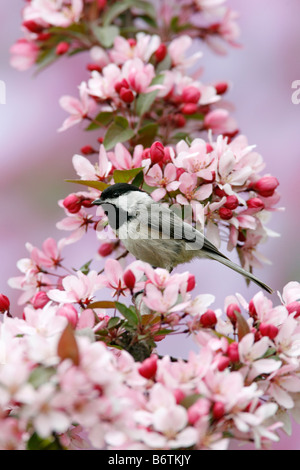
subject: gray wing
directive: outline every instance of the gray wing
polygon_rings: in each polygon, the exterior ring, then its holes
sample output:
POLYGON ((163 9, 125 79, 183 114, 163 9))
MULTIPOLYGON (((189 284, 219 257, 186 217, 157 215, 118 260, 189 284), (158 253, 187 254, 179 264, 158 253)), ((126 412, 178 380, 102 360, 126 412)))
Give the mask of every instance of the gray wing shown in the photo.
POLYGON ((186 242, 188 249, 197 250, 202 250, 212 254, 217 254, 227 259, 204 235, 189 224, 185 222, 173 211, 159 203, 153 203, 149 206, 139 208, 139 217, 144 223, 148 225, 148 229, 151 233, 151 237, 154 238, 182 240, 186 242))

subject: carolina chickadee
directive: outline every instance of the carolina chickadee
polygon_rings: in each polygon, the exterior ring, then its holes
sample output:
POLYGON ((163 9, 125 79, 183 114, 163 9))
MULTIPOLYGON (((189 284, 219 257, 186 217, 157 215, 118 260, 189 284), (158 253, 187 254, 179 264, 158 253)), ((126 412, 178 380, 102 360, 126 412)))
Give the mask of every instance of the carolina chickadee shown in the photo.
POLYGON ((224 255, 199 231, 184 221, 171 210, 162 204, 154 201, 149 194, 132 185, 124 183, 118 183, 108 187, 102 192, 101 197, 92 203, 96 205, 102 205, 107 216, 111 227, 129 252, 138 259, 148 263, 154 267, 161 267, 170 271, 179 264, 188 262, 194 258, 207 258, 215 260, 234 270, 272 294, 272 289, 249 272, 234 263, 224 255))

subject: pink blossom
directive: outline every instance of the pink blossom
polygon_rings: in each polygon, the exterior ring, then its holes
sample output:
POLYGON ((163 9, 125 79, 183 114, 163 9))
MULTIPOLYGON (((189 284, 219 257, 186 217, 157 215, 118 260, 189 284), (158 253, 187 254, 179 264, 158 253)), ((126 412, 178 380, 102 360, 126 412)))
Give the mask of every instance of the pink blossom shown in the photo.
POLYGON ((74 275, 66 276, 62 281, 63 290, 55 289, 50 290, 48 293, 49 298, 59 303, 78 303, 87 304, 91 302, 96 291, 100 289, 104 286, 103 284, 102 277, 95 272, 97 271, 91 271, 86 275, 79 271, 74 275))
POLYGON ((202 56, 202 52, 198 52, 194 53, 191 57, 187 58, 185 56, 186 51, 192 46, 193 42, 190 36, 187 35, 183 35, 178 38, 173 39, 170 43, 168 47, 168 52, 171 58, 173 67, 186 68, 191 66, 202 56))
POLYGON ((68 95, 61 97, 59 102, 61 107, 71 115, 71 116, 66 119, 63 124, 58 130, 60 132, 65 130, 79 123, 87 117, 91 115, 96 109, 96 105, 95 101, 90 98, 88 94, 87 88, 87 84, 84 82, 82 82, 79 87, 80 99, 74 98, 68 95))
POLYGON ((32 0, 30 5, 27 6, 24 13, 26 18, 42 20, 50 25, 58 26, 63 27, 67 27, 73 23, 78 21, 80 17, 83 10, 83 0, 32 0))
POLYGON ((11 66, 17 69, 17 70, 24 71, 28 69, 35 63, 38 56, 39 49, 37 45, 33 42, 26 39, 19 39, 15 44, 11 46, 10 51, 11 55, 10 62, 11 66))
POLYGON ((194 139, 189 146, 185 141, 181 141, 177 144, 176 149, 176 155, 173 159, 174 164, 179 168, 184 168, 190 173, 195 174, 199 177, 209 181, 213 179, 213 172, 215 168, 214 155, 208 152, 207 153, 207 148, 205 140, 200 139, 194 139))
POLYGON ((154 68, 152 64, 144 64, 142 60, 138 58, 134 58, 136 59, 129 60, 125 62, 122 68, 122 77, 126 79, 133 90, 137 93, 146 93, 153 90, 153 89, 150 85, 152 81, 155 76, 155 72, 154 68))
POLYGON ((109 152, 108 154, 109 160, 113 163, 114 168, 122 170, 135 168, 139 168, 141 166, 142 162, 143 147, 141 145, 137 145, 135 148, 132 156, 123 144, 119 143, 115 146, 114 152, 109 152))
POLYGON ((151 36, 141 32, 136 35, 136 39, 133 41, 125 39, 121 36, 117 36, 114 41, 114 45, 109 54, 113 62, 119 65, 124 64, 128 60, 138 58, 147 63, 150 59, 152 55, 158 48, 161 42, 160 36, 155 35, 151 36))
POLYGON ((179 204, 184 205, 189 205, 193 208, 194 219, 197 220, 197 215, 202 212, 201 210, 203 206, 199 201, 202 201, 206 199, 211 195, 212 191, 212 184, 202 184, 199 189, 198 180, 196 174, 183 173, 179 179, 180 184, 179 188, 181 192, 184 196, 181 194, 177 195, 176 200, 179 204))
POLYGON ((90 162, 88 158, 82 156, 77 154, 73 156, 72 162, 75 170, 82 180, 102 180, 108 176, 112 168, 112 164, 106 151, 104 146, 100 144, 98 162, 95 166, 90 162))
POLYGON ((274 372, 268 377, 268 381, 270 384, 267 391, 281 407, 288 409, 292 409, 294 406, 294 402, 292 393, 300 393, 300 378, 296 375, 297 365, 285 365, 280 368, 274 372))
POLYGON ((120 81, 122 77, 121 71, 117 65, 111 63, 105 67, 104 67, 101 74, 97 71, 92 71, 91 77, 88 81, 88 93, 92 96, 97 97, 104 101, 113 98, 117 97, 117 92, 116 94, 115 87, 116 83, 120 81))
POLYGON ((180 182, 176 181, 177 177, 176 167, 172 163, 168 163, 165 168, 163 172, 159 164, 155 164, 147 173, 144 178, 146 183, 150 186, 161 187, 153 191, 151 195, 155 201, 158 201, 164 197, 168 192, 174 191, 179 188, 180 182))

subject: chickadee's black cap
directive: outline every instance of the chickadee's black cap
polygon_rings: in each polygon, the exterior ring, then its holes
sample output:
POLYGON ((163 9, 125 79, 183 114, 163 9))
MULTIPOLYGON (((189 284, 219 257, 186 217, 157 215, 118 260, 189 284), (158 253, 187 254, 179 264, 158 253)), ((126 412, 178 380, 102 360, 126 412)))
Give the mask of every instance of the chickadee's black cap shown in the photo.
POLYGON ((113 199, 132 191, 134 191, 145 192, 133 185, 125 183, 117 183, 115 184, 110 186, 103 191, 100 197, 100 198, 93 202, 93 204, 97 204, 97 201, 104 201, 107 199, 113 199))

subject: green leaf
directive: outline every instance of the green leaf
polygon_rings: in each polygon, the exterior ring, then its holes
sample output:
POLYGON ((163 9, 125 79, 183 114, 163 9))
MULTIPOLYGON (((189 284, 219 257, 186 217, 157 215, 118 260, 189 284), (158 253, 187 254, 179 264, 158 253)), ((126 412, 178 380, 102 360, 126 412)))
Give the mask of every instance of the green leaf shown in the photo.
POLYGON ((201 395, 199 394, 193 394, 187 396, 180 401, 180 405, 187 409, 198 401, 201 397, 201 395))
POLYGON ((91 187, 100 191, 102 191, 108 187, 110 185, 108 184, 100 181, 78 180, 65 180, 66 182, 84 185, 85 186, 91 187))
POLYGON ((129 123, 124 117, 118 116, 108 129, 104 138, 104 142, 103 143, 107 151, 108 150, 112 149, 117 143, 121 143, 130 140, 135 134, 133 130, 129 128, 129 123))
POLYGON ((121 319, 118 317, 114 317, 110 318, 110 319, 108 323, 107 328, 110 329, 114 328, 121 323, 121 319))
POLYGON ((118 302, 115 302, 117 310, 125 317, 129 324, 134 325, 138 325, 139 321, 136 311, 132 308, 129 308, 123 304, 118 302))
POLYGON ((55 374, 55 369, 50 367, 46 368, 46 367, 39 366, 34 369, 31 373, 29 377, 28 382, 36 389, 45 383, 49 382, 50 378, 55 374))
POLYGON ((37 433, 33 433, 27 442, 27 450, 64 450, 64 449, 60 442, 58 437, 56 435, 50 436, 47 438, 41 438, 37 433))
POLYGON ((90 270, 90 266, 93 260, 91 260, 89 261, 82 266, 79 270, 84 274, 86 275, 88 274, 90 270))
POLYGON ((143 171, 140 171, 133 180, 131 184, 134 186, 139 187, 141 187, 143 183, 144 178, 144 174, 143 171))
POLYGON ((127 10, 134 4, 134 0, 125 0, 123 1, 119 1, 112 5, 106 12, 103 16, 103 24, 105 27, 111 24, 114 19, 119 16, 127 10))
POLYGON ((112 25, 102 27, 94 26, 92 29, 93 33, 96 38, 104 48, 109 48, 113 45, 114 41, 115 38, 120 34, 120 30, 117 26, 113 25, 112 25))
MULTIPOLYGON (((154 91, 147 93, 143 93, 139 95, 137 100, 136 107, 136 111, 139 116, 143 116, 146 112, 148 112, 152 105, 155 100, 159 90, 154 90, 154 91)), ((152 80, 152 81, 150 86, 159 84, 163 83, 164 79, 164 75, 162 74, 157 76, 152 80)))
POLYGON ((97 123, 101 124, 104 126, 106 126, 112 122, 114 118, 114 113, 109 111, 105 111, 107 112, 100 112, 94 119, 97 123))
POLYGON ((137 176, 142 170, 143 172, 143 168, 132 168, 134 169, 124 170, 115 170, 113 173, 113 178, 116 184, 117 183, 127 183, 137 176))

